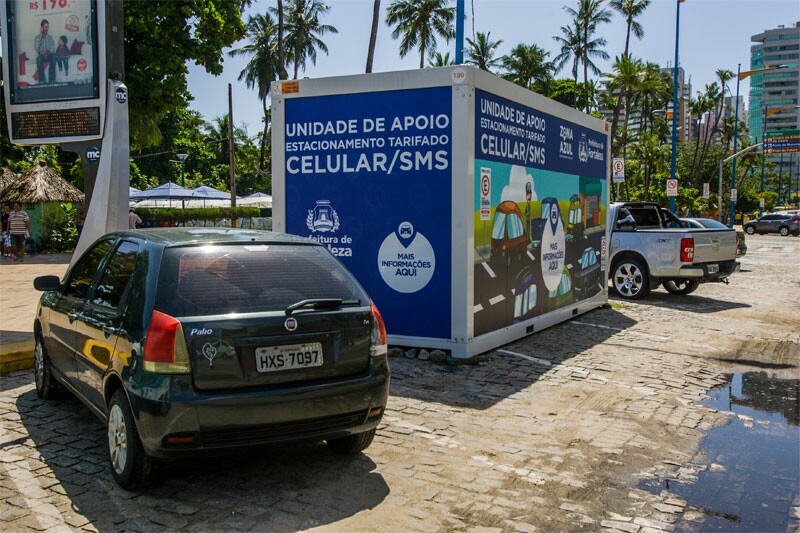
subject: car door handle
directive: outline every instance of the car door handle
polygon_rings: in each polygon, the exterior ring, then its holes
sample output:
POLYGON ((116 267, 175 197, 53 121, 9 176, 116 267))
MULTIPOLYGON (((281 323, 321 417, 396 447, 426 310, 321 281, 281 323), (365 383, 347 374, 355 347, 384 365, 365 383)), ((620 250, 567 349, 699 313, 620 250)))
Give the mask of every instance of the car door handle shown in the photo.
POLYGON ((74 322, 78 317, 78 314, 76 313, 70 313, 67 315, 69 320, 70 324, 74 322))

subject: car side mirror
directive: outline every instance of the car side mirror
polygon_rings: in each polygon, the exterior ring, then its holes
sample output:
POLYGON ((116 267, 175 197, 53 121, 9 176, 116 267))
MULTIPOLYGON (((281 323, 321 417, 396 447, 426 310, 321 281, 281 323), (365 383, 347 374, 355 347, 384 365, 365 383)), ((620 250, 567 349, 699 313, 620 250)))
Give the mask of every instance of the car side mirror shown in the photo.
POLYGON ((53 275, 47 275, 34 278, 33 283, 35 289, 39 291, 56 291, 60 289, 61 285, 60 281, 58 277, 53 275))
POLYGON ((628 215, 623 218, 618 220, 616 225, 616 229, 620 231, 636 231, 636 224, 635 220, 632 215, 628 215))

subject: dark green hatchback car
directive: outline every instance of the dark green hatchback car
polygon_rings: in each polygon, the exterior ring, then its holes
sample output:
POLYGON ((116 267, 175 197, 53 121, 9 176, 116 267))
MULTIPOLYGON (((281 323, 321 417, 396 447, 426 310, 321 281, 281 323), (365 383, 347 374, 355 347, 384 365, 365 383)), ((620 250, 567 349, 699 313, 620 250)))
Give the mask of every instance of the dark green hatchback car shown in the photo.
POLYGON ((386 331, 380 314, 358 282, 326 248, 306 239, 269 232, 200 228, 140 230, 108 234, 96 241, 69 269, 62 281, 55 276, 37 277, 33 285, 43 293, 35 320, 35 381, 38 394, 47 400, 64 387, 76 395, 107 424, 109 457, 115 481, 127 489, 146 483, 155 459, 226 452, 254 445, 299 440, 325 440, 333 451, 356 454, 370 445, 387 403, 390 374, 387 359, 386 331))

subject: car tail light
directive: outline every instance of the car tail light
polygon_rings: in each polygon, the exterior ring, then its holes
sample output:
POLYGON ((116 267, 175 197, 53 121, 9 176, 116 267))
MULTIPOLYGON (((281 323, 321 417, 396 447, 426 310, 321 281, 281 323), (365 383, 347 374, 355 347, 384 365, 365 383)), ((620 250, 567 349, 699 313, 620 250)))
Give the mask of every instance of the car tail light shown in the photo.
POLYGON ((388 352, 387 335, 383 319, 378 309, 371 300, 371 313, 373 318, 370 339, 370 352, 371 356, 379 356, 386 355, 388 352))
POLYGON ((146 337, 144 349, 144 369, 149 372, 169 374, 180 374, 189 373, 190 369, 188 349, 186 343, 183 330, 180 322, 171 316, 154 310, 146 337))
POLYGON ((693 238, 682 238, 681 242, 680 253, 680 261, 683 262, 689 263, 693 262, 694 254, 694 243, 693 238))
POLYGON ((800 217, 797 216, 799 215, 793 215, 792 220, 793 222, 797 222, 800 221, 800 217))

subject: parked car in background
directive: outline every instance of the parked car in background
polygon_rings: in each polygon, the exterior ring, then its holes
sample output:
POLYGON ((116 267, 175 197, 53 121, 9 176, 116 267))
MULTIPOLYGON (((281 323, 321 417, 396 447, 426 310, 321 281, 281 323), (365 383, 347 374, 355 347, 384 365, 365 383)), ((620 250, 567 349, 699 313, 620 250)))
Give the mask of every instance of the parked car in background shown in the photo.
POLYGON ((800 236, 800 217, 796 214, 791 214, 784 212, 767 214, 762 216, 756 220, 746 222, 743 226, 744 231, 750 235, 756 233, 760 234, 771 233, 778 233, 783 236, 793 235, 800 236))
POLYGON ((73 393, 107 424, 109 458, 114 479, 124 488, 133 489, 146 483, 155 459, 227 452, 254 445, 301 440, 326 440, 332 451, 354 454, 370 446, 386 405, 390 380, 385 328, 380 314, 359 283, 326 248, 306 239, 261 231, 171 228, 109 233, 93 243, 60 280, 55 275, 35 278, 34 286, 43 292, 33 327, 35 338, 35 384, 39 397, 49 399, 62 387, 73 393))
MULTIPOLYGON (((680 219, 686 228, 709 228, 724 229, 728 227, 724 224, 714 219, 702 218, 682 218, 680 219)), ((737 240, 737 258, 746 255, 747 249, 745 234, 745 232, 741 230, 736 230, 737 240)))
POLYGON ((670 294, 683 295, 690 294, 698 288, 701 283, 714 282, 727 282, 729 276, 740 270, 741 264, 735 260, 737 251, 735 231, 726 227, 722 229, 704 228, 685 228, 679 218, 669 211, 652 202, 614 202, 609 205, 609 215, 612 222, 608 260, 611 266, 609 274, 614 289, 622 298, 639 299, 646 297, 652 288, 661 284, 670 294))

